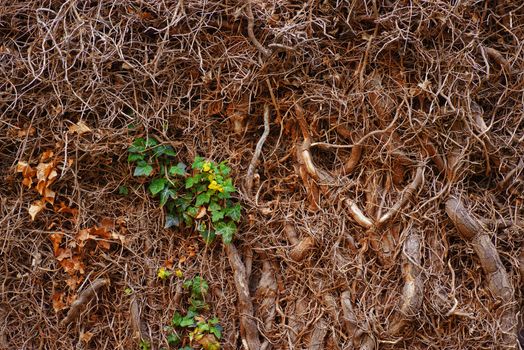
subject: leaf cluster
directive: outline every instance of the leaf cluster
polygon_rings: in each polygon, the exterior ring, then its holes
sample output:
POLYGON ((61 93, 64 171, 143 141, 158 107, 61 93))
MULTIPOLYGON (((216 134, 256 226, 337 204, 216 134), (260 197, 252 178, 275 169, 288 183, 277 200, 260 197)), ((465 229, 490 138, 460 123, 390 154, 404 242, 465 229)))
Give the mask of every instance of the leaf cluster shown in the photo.
POLYGON ((189 170, 184 163, 175 161, 176 151, 169 145, 160 144, 155 138, 149 137, 147 138, 137 138, 129 148, 128 162, 135 164, 133 175, 150 179, 148 189, 152 196, 158 198, 160 206, 166 208, 166 216, 165 227, 179 227, 183 225, 197 230, 207 243, 213 241, 217 235, 222 237, 223 243, 230 244, 237 230, 237 224, 241 217, 241 206, 233 200, 232 196, 236 191, 230 176, 230 170, 225 161, 217 163, 196 156, 189 170))
POLYGON ((189 306, 185 315, 175 312, 170 326, 165 328, 170 332, 167 339, 170 346, 178 346, 188 340, 190 344, 178 349, 181 350, 188 350, 193 349, 193 346, 197 344, 205 350, 216 350, 220 349, 220 345, 219 341, 222 336, 222 328, 217 317, 207 319, 201 315, 201 311, 206 311, 210 308, 205 302, 204 298, 208 291, 209 287, 206 281, 199 276, 193 278, 185 281, 183 285, 184 289, 189 290, 190 294, 188 301, 189 306))

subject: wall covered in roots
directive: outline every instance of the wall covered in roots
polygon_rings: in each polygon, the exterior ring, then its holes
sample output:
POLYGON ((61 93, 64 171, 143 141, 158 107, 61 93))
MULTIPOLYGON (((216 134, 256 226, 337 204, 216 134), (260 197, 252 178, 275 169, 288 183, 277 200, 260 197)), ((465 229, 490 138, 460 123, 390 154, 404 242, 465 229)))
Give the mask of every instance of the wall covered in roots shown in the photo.
MULTIPOLYGON (((177 340, 194 349, 265 349, 515 349, 524 338, 522 292, 524 268, 524 4, 519 1, 446 1, 368 0, 310 1, 270 0, 96 1, 12 0, 0 4, 0 326, 0 349, 166 349, 175 341, 165 327, 181 324, 172 320, 175 311, 185 315, 190 294, 183 280, 202 275, 210 286, 197 299, 206 303, 201 320, 220 319, 221 334, 177 340), (227 161, 237 191, 232 197, 243 206, 236 236, 230 245, 217 241, 207 245, 189 225, 164 229, 166 213, 128 163, 128 148, 136 138, 150 136, 188 165, 197 155, 214 162, 227 161)), ((208 214, 203 206, 194 216, 204 221, 208 214)), ((153 159, 151 173, 164 169, 153 159)))

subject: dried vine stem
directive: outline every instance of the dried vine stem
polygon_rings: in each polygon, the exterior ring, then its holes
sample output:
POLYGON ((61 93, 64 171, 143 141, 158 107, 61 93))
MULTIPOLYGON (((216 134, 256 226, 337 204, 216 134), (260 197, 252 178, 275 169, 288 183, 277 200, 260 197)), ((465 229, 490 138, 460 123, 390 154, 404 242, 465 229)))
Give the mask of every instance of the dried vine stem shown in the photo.
POLYGON ((378 221, 378 227, 383 226, 390 220, 395 217, 401 208, 404 207, 411 197, 421 184, 423 179, 423 167, 418 167, 414 179, 408 186, 405 190, 400 200, 381 217, 378 221))
POLYGON ((98 290, 102 287, 110 284, 110 279, 97 279, 92 283, 84 290, 80 294, 78 298, 72 303, 70 308, 66 316, 61 323, 62 325, 66 325, 70 323, 76 319, 85 305, 95 296, 98 290))
POLYGON ((268 50, 259 42, 254 33, 254 18, 252 10, 252 2, 253 1, 249 0, 246 7, 246 11, 248 19, 248 35, 251 41, 260 52, 266 57, 271 55, 271 52, 268 50))
POLYGON ((250 296, 248 282, 245 267, 241 260, 237 250, 233 244, 224 245, 230 265, 233 271, 235 285, 238 297, 238 307, 240 322, 240 332, 243 344, 246 350, 259 350, 261 345, 260 342, 257 327, 253 317, 254 313, 253 305, 250 296))
POLYGON ((457 229, 461 237, 466 241, 471 243, 475 252, 480 260, 480 264, 486 276, 488 287, 493 296, 502 301, 502 313, 500 319, 500 326, 505 335, 504 342, 506 346, 515 346, 515 332, 516 322, 514 293, 514 289, 510 281, 496 248, 492 242, 486 229, 464 206, 461 200, 455 197, 450 197, 446 203, 446 213, 452 221, 457 229))
POLYGON ((264 131, 257 144, 255 150, 253 157, 248 168, 245 183, 247 193, 250 194, 252 193, 253 182, 253 178, 256 166, 262 150, 262 148, 268 136, 270 131, 269 120, 269 105, 265 103, 264 108, 264 116, 263 114, 264 122, 264 131))

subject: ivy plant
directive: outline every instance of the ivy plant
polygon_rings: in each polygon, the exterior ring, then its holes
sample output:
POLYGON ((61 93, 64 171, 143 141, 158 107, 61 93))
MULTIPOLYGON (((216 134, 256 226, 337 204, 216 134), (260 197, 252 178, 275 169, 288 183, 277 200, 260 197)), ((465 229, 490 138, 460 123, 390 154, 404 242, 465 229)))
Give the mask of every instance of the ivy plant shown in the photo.
POLYGON ((135 139, 129 148, 128 162, 134 164, 134 176, 148 179, 148 189, 153 197, 158 198, 160 207, 166 208, 166 216, 165 227, 190 227, 198 231, 207 243, 213 241, 217 235, 222 237, 223 243, 230 244, 237 230, 237 224, 241 217, 241 207, 239 203, 235 202, 232 196, 236 191, 230 176, 230 170, 225 161, 218 163, 211 161, 199 156, 195 157, 189 170, 184 163, 176 161, 177 154, 171 146, 162 144, 152 137, 135 139))
POLYGON ((205 302, 205 295, 207 294, 209 287, 206 281, 199 276, 197 276, 184 282, 183 288, 189 291, 188 306, 187 311, 184 315, 176 311, 170 325, 164 329, 169 332, 167 337, 168 345, 177 347, 183 345, 179 350, 191 350, 197 347, 206 350, 216 350, 220 349, 220 340, 222 337, 222 328, 217 317, 206 319, 201 313, 209 310, 209 306, 205 302))

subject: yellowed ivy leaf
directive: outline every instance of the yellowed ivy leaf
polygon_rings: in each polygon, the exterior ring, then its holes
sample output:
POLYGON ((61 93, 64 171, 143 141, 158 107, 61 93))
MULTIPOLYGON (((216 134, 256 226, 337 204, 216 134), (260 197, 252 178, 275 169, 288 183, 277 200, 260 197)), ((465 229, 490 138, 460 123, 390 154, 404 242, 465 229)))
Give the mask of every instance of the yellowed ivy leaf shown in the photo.
POLYGON ((161 280, 165 280, 167 278, 171 275, 171 272, 166 269, 167 268, 162 267, 158 269, 157 275, 161 280))

